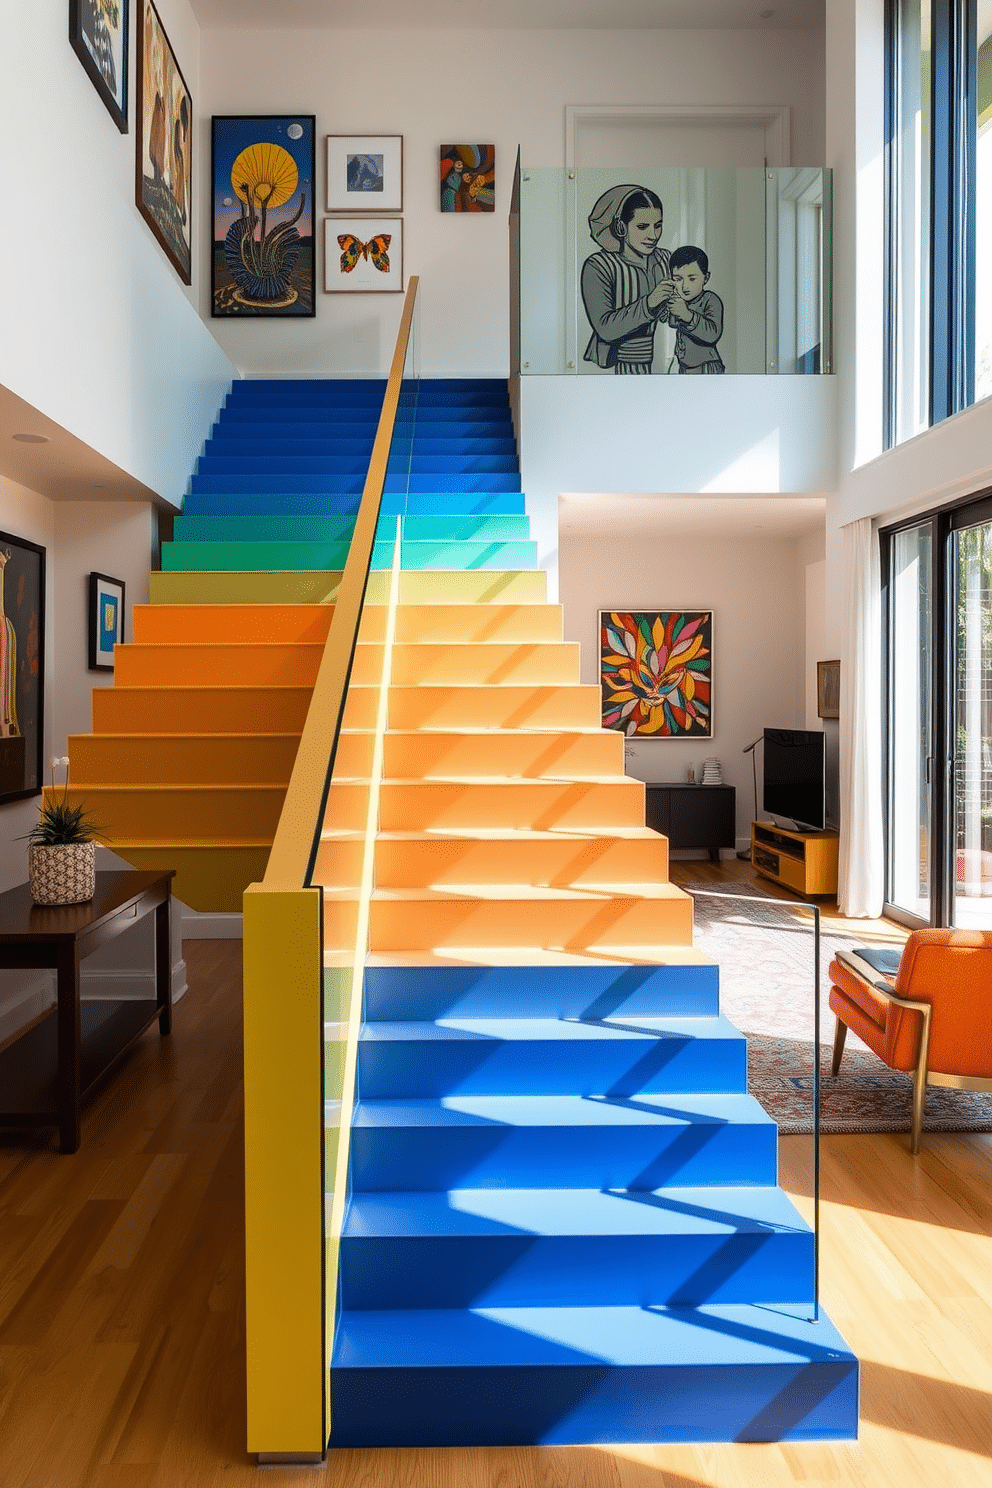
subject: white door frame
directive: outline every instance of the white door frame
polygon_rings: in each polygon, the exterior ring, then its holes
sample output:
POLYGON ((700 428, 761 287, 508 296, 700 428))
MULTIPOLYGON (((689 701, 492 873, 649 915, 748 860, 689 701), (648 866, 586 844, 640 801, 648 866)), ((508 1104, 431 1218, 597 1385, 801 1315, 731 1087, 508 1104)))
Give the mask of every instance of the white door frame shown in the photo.
POLYGON ((639 120, 687 125, 712 125, 717 123, 752 128, 759 124, 764 126, 766 163, 770 166, 786 166, 791 164, 791 114, 789 105, 753 105, 715 104, 571 105, 565 104, 565 167, 576 167, 575 150, 577 130, 583 123, 597 121, 603 123, 613 120, 628 123, 639 120))

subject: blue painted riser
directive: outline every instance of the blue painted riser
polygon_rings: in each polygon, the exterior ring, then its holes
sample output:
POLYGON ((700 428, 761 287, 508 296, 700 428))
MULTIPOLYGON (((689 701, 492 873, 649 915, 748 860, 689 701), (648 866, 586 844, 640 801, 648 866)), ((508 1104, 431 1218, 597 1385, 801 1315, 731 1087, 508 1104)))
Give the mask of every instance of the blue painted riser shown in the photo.
POLYGON ((381 1021, 432 1021, 446 1017, 483 1018, 522 1017, 604 1019, 614 1017, 702 1017, 718 1015, 718 968, 715 964, 681 965, 643 965, 618 963, 570 966, 496 966, 442 967, 370 965, 365 972, 365 1019, 381 1021))
POLYGON ((725 1018, 634 1020, 627 1017, 610 1024, 546 1019, 462 1019, 451 1022, 371 1022, 364 1025, 358 1052, 358 1087, 363 1099, 413 1096, 424 1098, 461 1094, 609 1095, 617 1097, 690 1090, 709 1093, 743 1093, 746 1089, 746 1044, 725 1018))
POLYGON ((352 1312, 343 1316, 334 1350, 332 1446, 512 1445, 639 1441, 676 1442, 844 1439, 857 1419, 857 1365, 829 1321, 807 1322, 808 1308, 724 1306, 688 1311, 659 1308, 492 1309, 469 1311, 352 1312))
POLYGON ((692 1095, 597 1099, 575 1097, 451 1096, 443 1100, 360 1100, 355 1108, 351 1141, 351 1180, 354 1191, 445 1189, 461 1187, 628 1188, 653 1189, 668 1185, 730 1184, 767 1185, 776 1183, 777 1129, 757 1101, 747 1095, 692 1095))
POLYGON ((645 1192, 584 1190, 467 1189, 444 1192, 357 1193, 352 1197, 340 1249, 341 1306, 348 1311, 509 1306, 697 1306, 721 1302, 810 1302, 812 1291, 812 1234, 779 1188, 710 1187, 645 1192))
MULTIPOLYGON (((242 436, 233 437, 230 430, 217 431, 206 443, 203 455, 207 457, 258 459, 263 452, 268 457, 285 455, 298 456, 361 456, 368 461, 374 443, 374 430, 364 436, 350 431, 348 436, 326 437, 315 434, 307 436, 266 437, 263 430, 256 429, 254 437, 242 436)), ((496 456, 516 461, 514 440, 485 433, 469 438, 418 437, 414 439, 395 438, 390 445, 390 459, 394 462, 400 458, 438 456, 449 459, 479 455, 496 456)))
MULTIPOLYGON (((242 492, 354 493, 360 494, 364 486, 364 473, 348 475, 320 474, 284 474, 274 473, 194 474, 191 478, 191 491, 242 492)), ((412 493, 455 492, 459 493, 516 492, 520 491, 520 478, 518 472, 414 475, 408 479, 402 475, 387 475, 385 488, 387 492, 403 493, 409 489, 412 493)))

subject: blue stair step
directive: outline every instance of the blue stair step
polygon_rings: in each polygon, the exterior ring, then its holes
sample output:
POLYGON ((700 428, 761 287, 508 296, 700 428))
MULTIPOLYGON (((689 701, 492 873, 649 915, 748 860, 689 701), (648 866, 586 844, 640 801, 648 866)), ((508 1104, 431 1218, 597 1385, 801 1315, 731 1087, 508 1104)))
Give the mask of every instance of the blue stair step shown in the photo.
POLYGON ((718 967, 715 963, 629 964, 614 961, 588 965, 419 966, 376 963, 374 958, 365 971, 365 1019, 372 1021, 434 1021, 447 1017, 589 1019, 660 1017, 715 1017, 719 1011, 718 967))
POLYGON ((323 426, 339 429, 344 433, 353 428, 360 431, 377 430, 381 405, 321 405, 313 404, 297 407, 283 403, 270 405, 266 410, 246 401, 227 404, 220 410, 213 429, 231 430, 233 434, 261 426, 301 428, 312 434, 323 426))
POLYGON ((812 1296, 813 1234, 780 1188, 715 1187, 652 1191, 488 1188, 435 1192, 358 1193, 352 1197, 340 1244, 341 1306, 347 1310, 549 1306, 696 1306, 721 1302, 809 1302, 812 1296))
POLYGON ((776 1182, 777 1128, 756 1100, 743 1094, 650 1094, 606 1099, 574 1096, 448 1096, 440 1100, 360 1100, 355 1109, 351 1142, 351 1172, 354 1191, 473 1187, 630 1188, 736 1183, 766 1186, 776 1182))
POLYGON ((238 458, 256 460, 262 457, 272 458, 284 456, 326 456, 359 457, 368 462, 374 442, 374 430, 367 435, 361 435, 349 430, 347 435, 326 436, 313 434, 307 437, 280 438, 268 437, 264 426, 252 425, 252 435, 233 435, 229 429, 214 434, 205 443, 202 458, 238 458))
POLYGON ((727 1019, 635 1019, 621 1017, 614 1020, 462 1019, 433 1022, 367 1022, 363 1028, 358 1052, 359 1088, 364 1099, 405 1097, 438 1098, 453 1094, 622 1096, 691 1090, 713 1094, 746 1091, 746 1043, 727 1019))
MULTIPOLYGON (((309 474, 276 472, 205 473, 198 471, 191 478, 191 490, 239 493, 267 493, 280 492, 301 493, 360 494, 364 487, 365 472, 309 474)), ((403 493, 409 491, 419 494, 456 493, 467 496, 491 492, 520 492, 520 478, 517 472, 442 475, 436 474, 388 475, 385 486, 386 492, 403 493)))
POLYGON ((333 1446, 527 1445, 602 1442, 802 1441, 850 1438, 857 1431, 857 1363, 827 1318, 811 1324, 806 1306, 723 1304, 693 1310, 657 1307, 519 1308, 346 1312, 341 1315, 333 1353, 333 1446))

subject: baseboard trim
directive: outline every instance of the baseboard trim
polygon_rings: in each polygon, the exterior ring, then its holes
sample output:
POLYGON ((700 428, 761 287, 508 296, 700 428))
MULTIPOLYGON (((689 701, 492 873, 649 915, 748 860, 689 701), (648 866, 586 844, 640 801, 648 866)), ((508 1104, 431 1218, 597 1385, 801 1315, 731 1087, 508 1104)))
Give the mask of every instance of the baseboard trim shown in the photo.
POLYGON ((243 916, 239 913, 218 913, 198 912, 183 905, 180 919, 182 939, 243 939, 243 916))

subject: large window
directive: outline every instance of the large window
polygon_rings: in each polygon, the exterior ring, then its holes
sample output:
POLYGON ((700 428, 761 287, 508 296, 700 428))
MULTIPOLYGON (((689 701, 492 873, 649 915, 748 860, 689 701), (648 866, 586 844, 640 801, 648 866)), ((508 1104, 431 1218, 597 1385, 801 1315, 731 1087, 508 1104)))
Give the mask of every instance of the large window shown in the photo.
POLYGON ((886 217, 888 230, 886 305, 887 329, 885 441, 891 447, 992 392, 992 0, 888 0, 886 217))
POLYGON ((893 911, 913 922, 992 930, 992 500, 984 499, 883 534, 884 589, 887 631, 887 903, 893 911))

